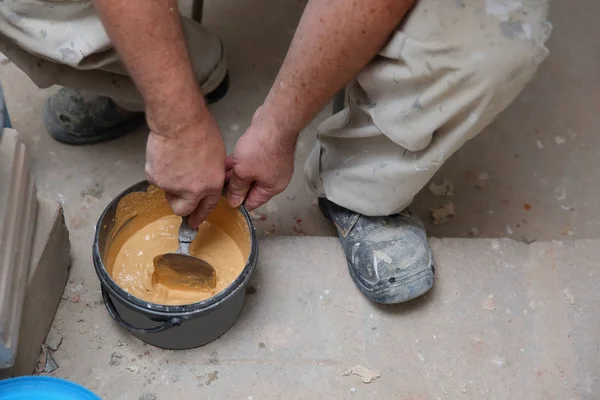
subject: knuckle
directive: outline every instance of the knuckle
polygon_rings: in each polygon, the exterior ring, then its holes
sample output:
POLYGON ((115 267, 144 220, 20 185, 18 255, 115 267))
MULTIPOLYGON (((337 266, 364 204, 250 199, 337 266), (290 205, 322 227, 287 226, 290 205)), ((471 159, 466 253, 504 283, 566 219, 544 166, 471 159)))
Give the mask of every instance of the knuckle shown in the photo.
POLYGON ((217 202, 210 202, 212 203, 207 203, 203 205, 203 208, 206 213, 209 213, 215 210, 217 206, 217 202))
POLYGON ((175 202, 171 204, 171 207, 174 213, 178 215, 183 215, 186 213, 187 209, 185 206, 177 202, 175 202))
POLYGON ((250 179, 251 175, 245 168, 236 167, 233 171, 233 176, 238 179, 236 180, 245 181, 249 179, 250 179))
POLYGON ((197 200, 201 198, 203 193, 203 188, 201 187, 192 187, 187 191, 186 196, 192 199, 197 200))

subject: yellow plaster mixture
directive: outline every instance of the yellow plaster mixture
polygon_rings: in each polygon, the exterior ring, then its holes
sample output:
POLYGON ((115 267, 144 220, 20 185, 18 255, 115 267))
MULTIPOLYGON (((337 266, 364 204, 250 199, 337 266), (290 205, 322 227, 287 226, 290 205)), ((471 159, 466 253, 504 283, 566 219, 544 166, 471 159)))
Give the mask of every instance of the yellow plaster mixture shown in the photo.
POLYGON ((148 192, 134 192, 124 197, 119 204, 105 262, 106 267, 113 280, 127 292, 134 296, 151 303, 166 305, 181 305, 192 304, 209 298, 225 289, 237 278, 245 266, 250 250, 250 235, 244 218, 240 211, 229 207, 223 198, 218 207, 200 227, 196 238, 190 246, 190 254, 205 260, 215 268, 217 281, 215 291, 208 291, 196 288, 166 286, 153 277, 154 269, 153 260, 156 255, 177 251, 178 245, 178 230, 182 219, 173 214, 164 198, 164 192, 150 185, 148 192))

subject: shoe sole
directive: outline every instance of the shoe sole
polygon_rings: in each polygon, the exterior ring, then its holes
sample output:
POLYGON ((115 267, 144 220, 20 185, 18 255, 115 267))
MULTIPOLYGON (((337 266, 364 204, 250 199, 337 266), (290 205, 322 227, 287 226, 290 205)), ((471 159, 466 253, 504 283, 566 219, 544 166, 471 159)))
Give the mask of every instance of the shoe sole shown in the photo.
MULTIPOLYGON (((350 265, 350 260, 347 259, 347 263, 350 276, 357 287, 366 297, 375 302, 381 304, 399 304, 413 300, 427 293, 433 286, 435 279, 435 274, 432 275, 430 284, 423 285, 423 290, 411 293, 410 297, 389 296, 389 289, 383 290, 374 290, 370 287, 366 287, 358 278, 356 274, 350 265)), ((421 279, 420 277, 410 282, 404 282, 403 285, 407 285, 413 282, 421 279)), ((435 268, 431 264, 432 269, 435 268)))

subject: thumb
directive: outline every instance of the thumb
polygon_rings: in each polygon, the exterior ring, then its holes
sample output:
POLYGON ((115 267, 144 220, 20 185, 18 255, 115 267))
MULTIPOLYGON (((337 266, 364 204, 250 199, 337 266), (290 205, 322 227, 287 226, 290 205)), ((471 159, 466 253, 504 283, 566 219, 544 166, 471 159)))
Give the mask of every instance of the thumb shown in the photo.
POLYGON ((165 196, 168 203, 175 214, 181 216, 186 216, 193 212, 196 208, 198 204, 198 201, 183 198, 177 195, 170 193, 166 193, 165 196))
POLYGON ((196 228, 203 222, 207 219, 211 212, 215 209, 218 204, 220 198, 219 194, 209 196, 205 197, 198 205, 194 211, 189 215, 189 223, 192 228, 196 228))
POLYGON ((241 206, 244 201, 252 183, 252 179, 243 177, 239 175, 239 170, 234 167, 227 188, 227 199, 230 206, 234 208, 241 206))
POLYGON ((233 169, 234 167, 233 155, 228 155, 225 160, 225 170, 228 171, 233 169))
POLYGON ((250 191, 247 196, 244 204, 248 211, 251 211, 256 209, 267 203, 275 194, 275 193, 255 184, 250 191))

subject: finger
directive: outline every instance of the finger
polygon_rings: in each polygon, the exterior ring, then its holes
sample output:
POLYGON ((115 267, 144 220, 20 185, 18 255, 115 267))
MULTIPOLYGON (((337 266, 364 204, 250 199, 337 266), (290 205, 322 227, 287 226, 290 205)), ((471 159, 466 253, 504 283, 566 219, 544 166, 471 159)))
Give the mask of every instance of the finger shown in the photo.
POLYGON ((189 199, 186 199, 174 194, 170 193, 165 193, 165 197, 171 208, 176 215, 182 216, 186 216, 193 212, 198 206, 198 201, 189 199))
POLYGON ((203 198, 194 211, 189 215, 188 222, 191 228, 196 228, 203 222, 207 219, 210 214, 216 207, 220 198, 220 194, 216 194, 203 198))
POLYGON ((257 109, 253 115, 252 119, 252 123, 253 122, 258 119, 261 113, 262 113, 263 108, 262 106, 258 108, 257 109))
POLYGON ((157 186, 155 180, 154 182, 153 175, 151 165, 148 161, 146 161, 144 170, 145 170, 146 179, 147 179, 150 184, 157 186))
POLYGON ((240 206, 243 203, 250 188, 252 181, 251 179, 245 179, 239 175, 238 171, 234 168, 229 181, 227 188, 227 199, 230 206, 236 208, 240 206))
POLYGON ((257 185, 253 185, 252 189, 249 192, 243 205, 250 211, 258 208, 267 203, 275 194, 257 185))
POLYGON ((230 170, 234 168, 233 156, 231 155, 230 155, 226 157, 225 162, 225 169, 226 171, 230 170))

